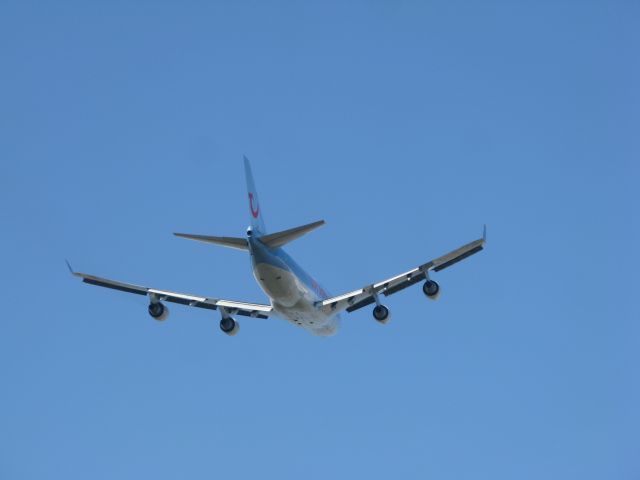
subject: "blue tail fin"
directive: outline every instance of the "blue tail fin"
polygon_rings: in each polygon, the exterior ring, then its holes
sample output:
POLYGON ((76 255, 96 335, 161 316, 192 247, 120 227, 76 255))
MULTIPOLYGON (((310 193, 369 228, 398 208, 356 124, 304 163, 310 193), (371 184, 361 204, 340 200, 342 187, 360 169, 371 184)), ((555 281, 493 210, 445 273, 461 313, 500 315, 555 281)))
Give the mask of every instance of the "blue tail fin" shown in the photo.
POLYGON ((266 229, 263 218, 261 206, 258 198, 258 194, 254 182, 250 163, 246 156, 244 156, 244 163, 247 186, 249 205, 251 226, 253 231, 263 235, 266 233, 266 229))

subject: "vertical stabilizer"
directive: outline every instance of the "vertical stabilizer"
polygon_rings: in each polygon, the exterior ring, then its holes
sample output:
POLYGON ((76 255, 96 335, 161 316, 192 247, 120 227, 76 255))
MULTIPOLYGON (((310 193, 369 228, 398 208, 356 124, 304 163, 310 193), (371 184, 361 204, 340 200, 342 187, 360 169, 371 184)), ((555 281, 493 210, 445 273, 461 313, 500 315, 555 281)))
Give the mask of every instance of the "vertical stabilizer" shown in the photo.
POLYGON ((249 212, 250 210, 250 218, 252 230, 256 231, 260 234, 266 234, 266 229, 263 218, 263 214, 259 200, 253 177, 250 163, 246 156, 243 156, 248 194, 249 212))

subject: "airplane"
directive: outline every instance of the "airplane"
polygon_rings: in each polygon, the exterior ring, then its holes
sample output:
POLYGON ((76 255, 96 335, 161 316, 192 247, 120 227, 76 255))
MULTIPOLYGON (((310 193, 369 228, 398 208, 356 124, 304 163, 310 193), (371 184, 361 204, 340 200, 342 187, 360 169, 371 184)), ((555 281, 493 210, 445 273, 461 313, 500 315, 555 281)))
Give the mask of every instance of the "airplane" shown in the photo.
POLYGON ((423 292, 428 299, 436 300, 441 292, 439 284, 430 277, 430 272, 438 272, 482 250, 486 242, 486 225, 482 237, 444 255, 400 274, 338 296, 330 296, 316 280, 302 269, 284 250, 283 246, 325 224, 322 220, 274 233, 268 233, 249 161, 245 156, 243 160, 247 186, 250 223, 245 237, 232 237, 174 233, 178 237, 245 251, 249 253, 254 277, 269 299, 269 304, 250 303, 175 292, 121 282, 74 271, 67 260, 67 266, 70 272, 85 283, 149 297, 148 314, 158 322, 168 318, 169 310, 163 301, 211 310, 218 310, 221 316, 220 329, 229 336, 235 336, 241 327, 235 316, 242 316, 265 319, 276 315, 318 336, 330 336, 337 333, 341 320, 340 313, 345 312, 350 313, 375 303, 372 312, 374 319, 384 325, 391 319, 390 309, 381 302, 381 295, 388 296, 421 282, 423 292))

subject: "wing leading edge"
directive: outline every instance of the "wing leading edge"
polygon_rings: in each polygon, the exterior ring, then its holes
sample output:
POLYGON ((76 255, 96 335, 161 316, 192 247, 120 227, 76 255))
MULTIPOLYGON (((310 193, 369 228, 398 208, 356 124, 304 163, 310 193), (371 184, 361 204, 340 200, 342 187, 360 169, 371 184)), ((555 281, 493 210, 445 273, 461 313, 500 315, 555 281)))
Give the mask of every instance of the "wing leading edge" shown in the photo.
POLYGON ((449 267, 462 260, 482 250, 486 242, 486 225, 482 237, 444 255, 430 261, 404 273, 350 292, 318 302, 318 306, 326 313, 336 313, 344 310, 352 312, 375 302, 375 295, 382 294, 386 296, 394 294, 419 282, 426 280, 429 271, 437 272, 449 267))
POLYGON ((84 283, 112 289, 134 294, 149 296, 153 296, 159 301, 165 301, 204 309, 215 310, 223 307, 229 315, 238 315, 259 318, 268 318, 272 311, 272 307, 268 305, 226 300, 168 291, 141 286, 117 281, 95 276, 73 271, 69 265, 69 268, 72 274, 82 279, 84 283))

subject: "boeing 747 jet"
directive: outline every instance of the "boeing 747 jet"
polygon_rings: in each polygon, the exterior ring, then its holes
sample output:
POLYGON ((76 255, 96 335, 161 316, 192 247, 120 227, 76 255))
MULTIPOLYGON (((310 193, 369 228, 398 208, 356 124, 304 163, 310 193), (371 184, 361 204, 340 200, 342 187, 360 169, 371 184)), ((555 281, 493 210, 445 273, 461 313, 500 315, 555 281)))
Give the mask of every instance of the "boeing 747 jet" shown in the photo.
POLYGON ((430 277, 430 273, 442 270, 482 250, 486 241, 486 226, 482 237, 444 255, 400 274, 338 296, 331 296, 284 251, 283 246, 323 225, 324 220, 274 233, 268 233, 264 223, 262 211, 249 162, 245 156, 244 164, 248 193, 248 202, 250 221, 245 237, 230 237, 174 233, 179 237, 241 250, 249 252, 254 277, 269 299, 269 304, 250 303, 168 291, 116 281, 73 271, 68 263, 69 270, 85 283, 149 297, 148 313, 156 320, 163 321, 169 316, 169 310, 165 302, 218 311, 221 317, 220 328, 225 334, 233 336, 239 332, 238 316, 266 319, 275 315, 316 335, 329 336, 336 333, 340 324, 340 312, 350 313, 373 304, 372 314, 375 320, 385 325, 390 319, 390 310, 381 302, 381 298, 394 294, 408 287, 422 282, 422 290, 428 299, 435 300, 440 296, 440 285, 430 277))

